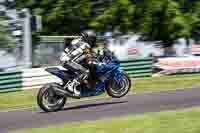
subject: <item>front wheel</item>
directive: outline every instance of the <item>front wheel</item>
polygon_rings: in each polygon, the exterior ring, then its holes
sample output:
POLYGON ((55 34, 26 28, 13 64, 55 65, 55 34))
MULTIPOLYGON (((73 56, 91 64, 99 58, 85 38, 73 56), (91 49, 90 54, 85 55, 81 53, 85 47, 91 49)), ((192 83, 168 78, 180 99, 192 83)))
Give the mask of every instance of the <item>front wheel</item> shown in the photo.
POLYGON ((112 78, 109 82, 108 86, 106 90, 107 90, 108 95, 114 98, 120 98, 124 96, 130 91, 131 85, 131 81, 127 73, 123 73, 123 75, 120 81, 119 81, 114 78, 112 78))
POLYGON ((37 97, 37 103, 40 108, 44 111, 46 112, 50 112, 59 111, 61 109, 62 109, 66 102, 66 97, 56 95, 55 91, 52 89, 55 87, 62 87, 59 84, 55 83, 49 83, 51 84, 47 84, 42 87, 39 91, 37 97))

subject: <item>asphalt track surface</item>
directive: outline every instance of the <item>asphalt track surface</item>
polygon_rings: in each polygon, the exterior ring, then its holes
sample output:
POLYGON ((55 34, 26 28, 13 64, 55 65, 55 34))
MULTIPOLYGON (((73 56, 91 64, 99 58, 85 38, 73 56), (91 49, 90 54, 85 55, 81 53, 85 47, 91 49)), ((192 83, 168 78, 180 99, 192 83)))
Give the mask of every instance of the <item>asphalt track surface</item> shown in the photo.
POLYGON ((143 113, 148 112, 157 112, 165 110, 170 110, 186 108, 196 106, 200 106, 200 89, 195 88, 193 89, 183 89, 175 91, 170 91, 155 93, 136 94, 130 95, 120 99, 105 99, 91 100, 80 102, 73 103, 68 105, 62 110, 58 112, 49 113, 45 113, 38 109, 30 109, 20 110, 5 112, 0 112, 0 133, 6 133, 11 131, 20 130, 26 128, 33 128, 44 127, 52 125, 60 124, 66 122, 71 122, 89 120, 94 120, 103 118, 124 116, 126 115, 143 113))

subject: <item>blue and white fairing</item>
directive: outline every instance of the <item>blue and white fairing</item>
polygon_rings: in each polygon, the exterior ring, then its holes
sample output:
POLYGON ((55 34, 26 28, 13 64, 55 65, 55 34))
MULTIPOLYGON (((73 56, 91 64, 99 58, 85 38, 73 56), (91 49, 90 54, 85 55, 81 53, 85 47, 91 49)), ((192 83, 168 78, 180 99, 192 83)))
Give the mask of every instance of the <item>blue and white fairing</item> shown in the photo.
POLYGON ((67 69, 62 66, 58 66, 54 67, 46 68, 45 70, 50 73, 61 79, 64 83, 65 82, 70 79, 74 78, 74 76, 73 72, 71 72, 67 69))
MULTIPOLYGON (((95 66, 96 81, 96 87, 94 88, 88 88, 86 84, 86 86, 83 85, 83 87, 81 90, 81 96, 95 96, 100 94, 104 92, 109 80, 110 79, 114 78, 116 81, 120 81, 123 78, 124 74, 122 70, 120 68, 120 64, 116 57, 109 51, 104 51, 104 55, 101 60, 101 62, 96 63, 95 66)), ((48 68, 45 70, 56 76, 60 78, 65 83, 69 80, 73 80, 73 79, 75 76, 76 75, 72 72, 74 71, 69 71, 68 69, 61 66, 58 67, 48 68)))

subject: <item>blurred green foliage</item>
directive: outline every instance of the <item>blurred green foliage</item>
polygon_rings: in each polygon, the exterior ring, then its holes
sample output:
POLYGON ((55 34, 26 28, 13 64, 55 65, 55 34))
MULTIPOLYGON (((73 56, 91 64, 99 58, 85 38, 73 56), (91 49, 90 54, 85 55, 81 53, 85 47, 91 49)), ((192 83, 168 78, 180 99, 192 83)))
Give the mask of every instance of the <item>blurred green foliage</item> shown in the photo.
POLYGON ((17 0, 17 4, 18 8, 26 7, 30 8, 33 14, 43 15, 43 24, 44 26, 41 33, 47 35, 74 35, 78 34, 81 30, 89 28, 93 28, 100 32, 104 32, 109 30, 113 31, 128 32, 133 32, 141 34, 148 40, 157 40, 162 41, 166 44, 170 44, 176 39, 180 37, 190 38, 191 37, 198 37, 199 33, 198 29, 200 28, 200 1, 196 0, 114 0, 95 0, 97 1, 89 0, 24 0, 17 0))
POLYGON ((0 18, 0 48, 12 48, 16 46, 16 42, 13 38, 10 32, 8 31, 6 26, 1 23, 5 20, 1 17, 0 18))

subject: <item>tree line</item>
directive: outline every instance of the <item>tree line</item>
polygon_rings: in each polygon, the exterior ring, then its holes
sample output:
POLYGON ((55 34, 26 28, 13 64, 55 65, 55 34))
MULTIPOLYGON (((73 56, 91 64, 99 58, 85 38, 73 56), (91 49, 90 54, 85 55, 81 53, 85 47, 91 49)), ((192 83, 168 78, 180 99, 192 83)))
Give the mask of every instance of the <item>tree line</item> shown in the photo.
POLYGON ((10 33, 9 35, 9 33, 6 26, 2 24, 1 23, 2 21, 6 21, 4 20, 6 19, 0 16, 0 46, 2 48, 11 48, 15 46, 16 44, 16 42, 11 35, 10 33))
POLYGON ((156 40, 161 41, 169 45, 175 40, 180 37, 189 38, 197 38, 200 34, 200 0, 95 0, 97 1, 91 0, 16 0, 16 4, 18 9, 23 8, 29 8, 33 15, 41 15, 43 19, 43 27, 40 33, 44 35, 74 35, 79 34, 81 30, 92 28, 99 32, 112 31, 119 31, 124 33, 131 32, 137 33, 142 35, 144 39, 151 40, 156 40))

